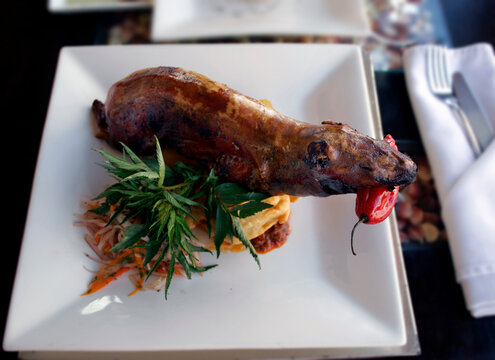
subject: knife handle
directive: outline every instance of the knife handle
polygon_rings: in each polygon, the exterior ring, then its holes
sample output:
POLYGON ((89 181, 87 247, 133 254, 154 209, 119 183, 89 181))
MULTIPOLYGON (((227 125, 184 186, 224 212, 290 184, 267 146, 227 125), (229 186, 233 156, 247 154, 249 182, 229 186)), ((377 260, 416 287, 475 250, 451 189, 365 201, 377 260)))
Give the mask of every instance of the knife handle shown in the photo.
POLYGON ((482 152, 481 146, 475 134, 465 113, 460 106, 456 98, 452 97, 445 99, 446 104, 451 108, 458 117, 464 129, 467 138, 474 152, 475 158, 479 157, 482 152))

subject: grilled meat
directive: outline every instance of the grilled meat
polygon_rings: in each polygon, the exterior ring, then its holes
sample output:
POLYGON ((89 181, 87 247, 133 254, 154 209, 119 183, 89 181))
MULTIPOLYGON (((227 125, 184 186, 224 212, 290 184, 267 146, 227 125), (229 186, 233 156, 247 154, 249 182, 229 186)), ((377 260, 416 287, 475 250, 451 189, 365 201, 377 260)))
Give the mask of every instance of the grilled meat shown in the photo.
POLYGON ((297 121, 278 112, 265 103, 243 95, 228 87, 197 73, 179 68, 167 67, 158 67, 138 71, 119 81, 110 88, 105 104, 98 100, 93 102, 93 110, 101 131, 99 135, 115 146, 121 141, 140 155, 154 151, 154 134, 158 137, 162 146, 174 149, 181 155, 207 162, 223 180, 240 183, 251 189, 274 195, 284 193, 296 196, 324 196, 355 192, 358 188, 407 185, 415 178, 417 167, 409 157, 395 150, 385 142, 365 136, 346 125, 330 122, 314 125, 297 121))

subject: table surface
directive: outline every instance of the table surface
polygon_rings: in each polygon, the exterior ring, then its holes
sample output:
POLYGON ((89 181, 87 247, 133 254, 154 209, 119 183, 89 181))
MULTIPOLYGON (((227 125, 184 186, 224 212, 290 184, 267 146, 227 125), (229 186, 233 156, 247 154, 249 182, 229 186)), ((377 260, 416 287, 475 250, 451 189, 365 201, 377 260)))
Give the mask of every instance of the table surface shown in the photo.
MULTIPOLYGON (((5 259, 2 263, 3 273, 7 275, 2 303, 1 322, 5 324, 29 199, 35 166, 59 51, 62 46, 77 45, 89 45, 106 41, 108 28, 118 23, 126 16, 149 16, 146 10, 130 14, 103 12, 71 14, 49 14, 43 1, 12 0, 3 12, 4 56, 6 62, 2 93, 3 109, 7 109, 7 114, 4 118, 8 126, 5 149, 16 149, 15 153, 3 154, 8 161, 2 175, 9 179, 8 198, 4 204, 11 215, 2 227, 8 231, 4 241, 7 247, 5 259)), ((495 317, 473 319, 466 309, 461 290, 455 279, 449 250, 446 240, 429 243, 403 242, 403 252, 422 352, 416 359, 495 359, 495 317)), ((401 70, 376 71, 376 81, 384 130, 394 134, 402 146, 417 155, 422 155, 422 148, 401 70)), ((495 0, 439 0, 445 18, 451 46, 460 46, 483 41, 495 45, 495 0)), ((2 359, 17 359, 17 353, 2 353, 2 359)), ((131 41, 148 41, 145 36, 131 41)))

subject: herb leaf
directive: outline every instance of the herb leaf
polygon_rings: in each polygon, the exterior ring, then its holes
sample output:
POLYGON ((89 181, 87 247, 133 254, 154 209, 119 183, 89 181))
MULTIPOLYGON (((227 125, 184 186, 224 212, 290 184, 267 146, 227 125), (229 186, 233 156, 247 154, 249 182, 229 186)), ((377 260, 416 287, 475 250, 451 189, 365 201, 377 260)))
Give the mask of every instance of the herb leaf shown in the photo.
POLYGON ((186 220, 186 216, 194 220, 191 214, 191 207, 198 207, 205 212, 207 230, 210 237, 214 226, 214 242, 218 257, 225 238, 238 238, 249 251, 260 267, 259 259, 251 243, 245 236, 239 218, 246 217, 273 206, 261 201, 268 197, 264 194, 247 191, 236 183, 222 183, 212 170, 205 169, 202 165, 192 166, 179 162, 170 167, 165 163, 158 140, 155 136, 156 146, 155 158, 139 158, 130 148, 123 144, 122 159, 101 150, 94 149, 106 159, 105 164, 98 164, 106 169, 117 182, 107 188, 94 199, 104 200, 100 207, 91 211, 99 215, 110 214, 108 224, 117 222, 125 226, 123 239, 110 250, 115 251, 137 248, 146 248, 143 265, 148 267, 146 280, 164 261, 168 268, 165 283, 165 297, 166 299, 176 265, 180 265, 189 279, 193 273, 207 271, 217 265, 200 266, 196 253, 207 252, 211 254, 210 250, 195 243, 196 238, 186 220), (139 219, 139 223, 130 223, 135 219, 139 219))
POLYGON ((221 205, 216 205, 216 217, 215 230, 214 243, 216 248, 217 254, 217 258, 219 257, 220 253, 221 246, 223 243, 227 235, 233 235, 232 226, 232 222, 228 212, 224 209, 223 209, 221 205))
POLYGON ((227 204, 236 205, 246 201, 260 201, 266 199, 267 197, 265 194, 253 192, 248 192, 236 183, 224 183, 215 187, 215 192, 221 197, 221 201, 227 204))
POLYGON ((110 251, 114 251, 126 249, 131 247, 141 240, 140 239, 146 235, 148 231, 145 224, 132 224, 127 227, 124 233, 124 235, 121 241, 113 247, 110 251))
POLYGON ((251 243, 245 236, 240 222, 238 218, 234 217, 232 217, 233 229, 233 233, 243 244, 249 251, 255 260, 258 265, 259 268, 261 268, 261 263, 260 265, 259 259, 253 245, 251 243))
POLYGON ((253 215, 259 212, 269 208, 273 205, 262 202, 256 201, 250 201, 234 207, 230 210, 231 214, 237 217, 241 218, 245 218, 253 215))

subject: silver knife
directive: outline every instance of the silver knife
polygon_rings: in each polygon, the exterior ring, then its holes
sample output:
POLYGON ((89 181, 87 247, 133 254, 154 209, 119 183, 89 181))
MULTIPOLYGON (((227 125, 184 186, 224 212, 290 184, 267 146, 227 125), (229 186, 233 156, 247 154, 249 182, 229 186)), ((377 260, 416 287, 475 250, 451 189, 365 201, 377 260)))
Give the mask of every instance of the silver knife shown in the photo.
POLYGON ((491 123, 488 119, 475 97, 465 79, 461 73, 458 72, 453 75, 453 85, 455 94, 459 102, 459 104, 465 113, 476 137, 477 137, 479 144, 483 152, 486 148, 495 137, 495 132, 491 123))

